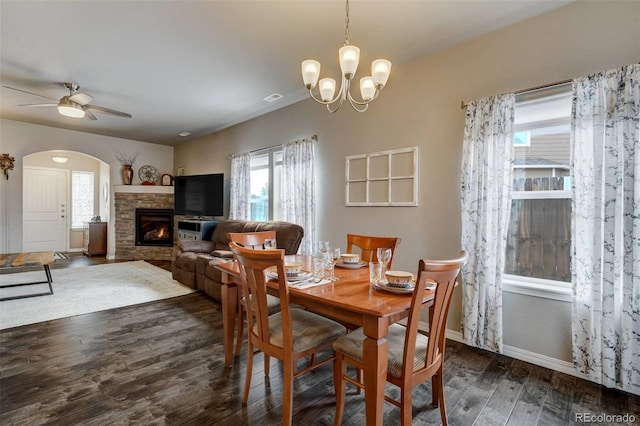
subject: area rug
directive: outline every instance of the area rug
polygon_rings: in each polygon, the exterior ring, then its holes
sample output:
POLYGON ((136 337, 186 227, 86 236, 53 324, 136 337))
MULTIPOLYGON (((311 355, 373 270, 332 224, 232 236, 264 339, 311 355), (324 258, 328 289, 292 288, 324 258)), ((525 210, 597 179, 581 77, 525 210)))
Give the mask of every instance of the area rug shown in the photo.
MULTIPOLYGON (((51 270, 54 294, 43 296, 4 301, 0 301, 0 330, 23 325, 89 313, 179 296, 195 292, 191 289, 172 279, 170 272, 143 261, 134 261, 82 267, 51 270)), ((38 281, 45 280, 44 270, 0 275, 0 285, 38 281)), ((36 293, 47 291, 46 283, 35 285, 0 289, 0 298, 18 294, 36 293)))

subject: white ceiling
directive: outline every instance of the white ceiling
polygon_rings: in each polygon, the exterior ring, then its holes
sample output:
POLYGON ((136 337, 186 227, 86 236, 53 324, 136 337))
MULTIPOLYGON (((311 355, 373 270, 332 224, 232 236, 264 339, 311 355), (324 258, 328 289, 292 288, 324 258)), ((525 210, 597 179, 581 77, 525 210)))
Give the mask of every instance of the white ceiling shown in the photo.
MULTIPOLYGON (((307 98, 300 75, 300 62, 311 57, 323 63, 322 75, 338 79, 337 49, 342 46, 344 37, 344 1, 338 1, 18 1, 0 0, 0 79, 2 84, 57 99, 67 94, 61 83, 67 81, 77 82, 82 90, 93 97, 93 104, 130 113, 134 118, 128 119, 97 113, 97 121, 61 117, 53 107, 29 108, 17 105, 49 101, 44 98, 4 88, 0 89, 0 117, 15 120, 168 145, 203 136, 307 98), (261 99, 275 92, 284 98, 271 104, 261 99), (184 138, 177 136, 182 131, 192 132, 191 136, 184 138)), ((432 1, 365 1, 351 0, 350 42, 361 48, 361 66, 356 78, 362 76, 373 58, 385 57, 397 65, 566 4, 572 0, 432 1)), ((393 83, 393 70, 388 84, 393 83)))

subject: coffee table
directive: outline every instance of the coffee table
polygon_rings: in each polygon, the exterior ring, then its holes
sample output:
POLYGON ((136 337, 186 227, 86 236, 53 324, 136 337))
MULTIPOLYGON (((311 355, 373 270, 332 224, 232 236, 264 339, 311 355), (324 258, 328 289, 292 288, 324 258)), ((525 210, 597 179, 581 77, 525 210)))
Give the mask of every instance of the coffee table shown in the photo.
POLYGON ((0 301, 12 300, 17 299, 49 295, 53 294, 51 273, 49 267, 54 261, 54 254, 50 251, 44 252, 17 253, 9 254, 0 254, 0 269, 21 267, 28 266, 43 266, 46 277, 46 281, 41 281, 1 285, 0 288, 4 288, 26 286, 40 284, 48 284, 49 292, 29 293, 24 295, 20 295, 0 298, 0 301))

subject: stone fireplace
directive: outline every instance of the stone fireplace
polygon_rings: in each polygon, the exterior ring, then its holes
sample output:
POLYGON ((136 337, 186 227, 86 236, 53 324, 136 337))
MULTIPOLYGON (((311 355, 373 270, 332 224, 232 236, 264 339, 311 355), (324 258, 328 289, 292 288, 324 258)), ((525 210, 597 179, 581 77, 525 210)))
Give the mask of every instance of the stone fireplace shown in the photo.
POLYGON ((170 260, 175 234, 175 226, 173 219, 173 187, 137 185, 114 186, 114 199, 115 258, 123 260, 170 260), (139 218, 144 222, 142 227, 136 225, 139 218), (142 218, 137 214, 142 212, 142 218), (160 229, 168 226, 167 230, 160 229), (167 237, 164 232, 170 233, 167 237))

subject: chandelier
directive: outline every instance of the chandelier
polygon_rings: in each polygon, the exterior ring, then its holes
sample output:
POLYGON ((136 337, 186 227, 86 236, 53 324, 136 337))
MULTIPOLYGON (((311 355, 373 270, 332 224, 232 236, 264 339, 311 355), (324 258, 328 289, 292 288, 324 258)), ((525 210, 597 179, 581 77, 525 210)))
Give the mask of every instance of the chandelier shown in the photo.
POLYGON ((359 112, 363 112, 367 110, 369 103, 376 99, 388 80, 392 63, 385 59, 377 59, 372 62, 371 75, 360 79, 360 87, 361 101, 356 100, 350 93, 351 81, 354 77, 359 63, 360 48, 349 44, 349 0, 347 0, 345 10, 345 37, 344 46, 339 49, 339 61, 342 74, 341 88, 334 98, 336 87, 336 80, 329 78, 320 79, 318 84, 321 63, 312 59, 304 60, 301 65, 303 81, 312 99, 321 104, 326 105, 329 112, 334 113, 341 107, 344 101, 348 100, 353 109, 359 112), (318 85, 319 87, 319 98, 314 95, 313 90, 318 85))

